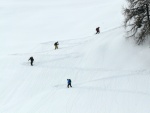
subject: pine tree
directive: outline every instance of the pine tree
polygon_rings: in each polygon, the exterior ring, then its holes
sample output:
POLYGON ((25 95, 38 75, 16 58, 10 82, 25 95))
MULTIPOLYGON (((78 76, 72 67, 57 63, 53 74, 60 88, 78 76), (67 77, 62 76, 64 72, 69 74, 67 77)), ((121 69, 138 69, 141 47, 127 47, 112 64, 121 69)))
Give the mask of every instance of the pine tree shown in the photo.
POLYGON ((129 3, 127 8, 124 8, 124 12, 125 18, 124 25, 127 30, 127 37, 130 38, 134 38, 138 45, 139 44, 140 44, 146 40, 146 39, 150 34, 150 27, 149 12, 149 8, 150 0, 127 0, 128 4, 129 3))

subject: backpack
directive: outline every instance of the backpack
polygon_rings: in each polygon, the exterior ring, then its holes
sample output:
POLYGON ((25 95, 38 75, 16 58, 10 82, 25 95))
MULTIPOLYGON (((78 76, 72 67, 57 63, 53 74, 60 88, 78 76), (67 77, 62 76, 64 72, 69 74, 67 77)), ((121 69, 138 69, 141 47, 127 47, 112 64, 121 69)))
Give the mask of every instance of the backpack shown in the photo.
POLYGON ((54 44, 55 46, 60 44, 57 43, 59 42, 55 42, 54 44))
POLYGON ((71 83, 71 79, 69 79, 69 83, 71 83))

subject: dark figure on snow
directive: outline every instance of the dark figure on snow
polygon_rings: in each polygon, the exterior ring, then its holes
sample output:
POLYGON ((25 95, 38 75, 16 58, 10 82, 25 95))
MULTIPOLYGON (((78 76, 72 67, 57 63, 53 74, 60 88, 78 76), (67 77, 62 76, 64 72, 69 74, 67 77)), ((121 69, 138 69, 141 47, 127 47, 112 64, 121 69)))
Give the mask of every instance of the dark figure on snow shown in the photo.
POLYGON ((67 83, 68 83, 67 87, 69 88, 69 86, 72 87, 71 84, 71 79, 67 79, 67 83))
POLYGON ((59 45, 58 41, 54 43, 55 49, 55 50, 58 49, 58 45, 59 45))
POLYGON ((96 30, 96 34, 99 34, 100 32, 100 27, 97 27, 96 30))
POLYGON ((30 57, 28 61, 30 60, 31 62, 31 66, 33 66, 33 64, 34 58, 32 57, 30 57))

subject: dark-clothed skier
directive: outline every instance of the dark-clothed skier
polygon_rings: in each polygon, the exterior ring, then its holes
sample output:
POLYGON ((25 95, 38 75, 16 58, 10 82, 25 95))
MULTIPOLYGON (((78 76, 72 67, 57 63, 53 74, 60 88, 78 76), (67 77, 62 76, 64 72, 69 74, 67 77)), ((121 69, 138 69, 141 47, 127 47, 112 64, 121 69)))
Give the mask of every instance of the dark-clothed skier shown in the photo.
POLYGON ((96 34, 99 34, 100 32, 100 27, 97 27, 96 30, 96 34))
POLYGON ((33 64, 34 58, 32 57, 30 57, 28 61, 30 60, 31 62, 31 66, 33 66, 33 64))
POLYGON ((67 79, 67 83, 68 83, 67 87, 69 88, 69 86, 72 87, 71 83, 71 79, 67 79))
POLYGON ((59 45, 58 41, 54 43, 55 49, 55 50, 58 49, 58 45, 59 45))

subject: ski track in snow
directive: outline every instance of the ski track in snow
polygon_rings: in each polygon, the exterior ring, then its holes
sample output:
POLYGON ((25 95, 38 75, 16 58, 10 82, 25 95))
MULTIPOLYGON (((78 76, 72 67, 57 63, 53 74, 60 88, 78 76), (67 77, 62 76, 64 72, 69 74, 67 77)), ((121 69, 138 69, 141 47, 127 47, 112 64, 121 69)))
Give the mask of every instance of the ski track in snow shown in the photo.
MULTIPOLYGON (((97 0, 93 1, 86 1, 86 7, 84 7, 80 4, 85 4, 85 1, 71 1, 67 0, 63 1, 52 1, 52 4, 46 4, 49 2, 46 0, 42 4, 38 1, 26 2, 16 2, 14 3, 9 1, 3 2, 7 7, 0 7, 6 11, 3 15, 10 17, 8 21, 10 25, 8 28, 6 24, 2 24, 5 30, 10 31, 5 33, 1 36, 7 35, 10 39, 9 34, 15 37, 24 36, 25 40, 21 40, 23 43, 29 36, 29 40, 35 36, 37 40, 41 40, 41 36, 45 40, 49 39, 48 36, 54 36, 53 40, 60 39, 62 33, 68 37, 75 38, 73 39, 58 40, 59 44, 59 50, 54 50, 54 41, 49 41, 41 42, 31 48, 27 51, 16 52, 9 54, 4 54, 0 55, 0 67, 1 71, 0 78, 0 113, 149 113, 150 111, 149 105, 150 99, 150 80, 149 59, 150 57, 149 50, 143 47, 138 47, 126 40, 125 41, 123 26, 119 24, 117 15, 118 17, 116 6, 120 5, 120 0, 113 1, 101 1, 97 0), (59 16, 60 13, 69 15, 73 13, 77 17, 81 17, 75 21, 71 18, 67 19, 68 25, 58 21, 58 25, 51 23, 52 24, 43 23, 48 18, 53 19, 65 17, 67 15, 59 16), (101 33, 97 35, 93 34, 93 28, 99 24, 102 29, 101 33), (103 9, 106 8, 114 9, 111 13, 106 11, 105 14, 98 9, 99 7, 103 9), (114 14, 114 11, 117 16, 110 20, 105 17, 106 14, 114 14), (35 60, 33 64, 35 66, 30 66, 30 62, 28 60, 30 56, 33 56, 35 60), (67 80, 69 77, 72 81, 72 88, 67 88, 67 80), (37 25, 36 20, 42 28, 42 30, 38 35, 38 28, 33 30, 37 25), (93 14, 88 12, 95 8, 101 15, 93 14), (56 14, 48 10, 49 7, 56 7, 56 14), (54 33, 53 28, 56 32, 60 26, 61 31, 60 36, 58 32, 54 33), (76 7, 72 10, 66 10, 65 7, 76 7), (86 15, 90 18, 87 22, 85 19, 86 15), (30 27, 29 31, 28 31, 28 25, 33 23, 30 27), (23 27, 24 33, 20 29, 21 25, 23 27), (19 29, 13 29, 15 25, 15 24, 19 29), (46 16, 40 16, 46 14, 53 14, 46 16), (73 26, 71 30, 69 29, 71 24, 73 26), (28 17, 29 18, 24 18, 23 14, 28 17), (82 20, 81 25, 77 24, 82 20), (81 12, 76 14, 76 10, 81 12), (17 31, 18 34, 13 33, 17 31), (51 24, 53 29, 50 28, 51 24), (65 25, 66 29, 63 29, 65 25), (32 33, 29 33, 31 29, 32 33), (50 33, 49 30, 53 30, 50 33), (24 25, 29 22, 27 25, 24 25)), ((7 23, 4 18, 2 18, 2 22, 7 23)), ((108 15, 113 16, 115 15, 108 15)), ((19 39, 21 38, 14 38, 19 39)))
MULTIPOLYGON (((141 97, 146 96, 149 100, 150 96, 150 92, 143 88, 146 84, 142 87, 143 89, 136 87, 137 84, 133 85, 136 79, 138 82, 140 78, 147 78, 149 81, 149 75, 150 71, 145 69, 131 70, 128 69, 124 70, 120 70, 108 68, 94 67, 93 68, 89 67, 82 67, 82 63, 83 56, 87 56, 84 58, 88 58, 87 54, 85 53, 86 47, 89 43, 94 41, 99 40, 102 34, 92 37, 79 39, 77 40, 72 40, 60 41, 60 45, 60 49, 56 50, 50 49, 50 43, 52 46, 52 42, 41 44, 35 48, 33 53, 19 53, 13 54, 6 56, 10 59, 10 63, 8 66, 10 67, 15 64, 17 66, 12 68, 17 71, 13 73, 12 80, 10 80, 13 90, 10 86, 5 89, 3 93, 1 91, 1 97, 7 96, 7 99, 0 99, 2 100, 0 104, 3 105, 0 109, 1 113, 2 112, 10 113, 6 111, 7 106, 10 106, 10 111, 19 111, 15 113, 18 113, 27 108, 28 108, 27 112, 33 112, 40 113, 41 111, 45 112, 49 111, 53 113, 61 111, 57 110, 56 110, 54 106, 63 106, 61 109, 62 112, 67 113, 71 113, 78 112, 77 107, 81 106, 82 111, 89 113, 93 112, 94 113, 99 113, 99 104, 103 107, 104 99, 102 104, 100 100, 105 97, 104 94, 106 94, 106 98, 110 94, 114 98, 116 94, 120 97, 125 96, 136 96, 141 97), (73 88, 66 88, 66 78, 71 78, 73 82, 73 88), (32 68, 27 60, 30 54, 35 58, 34 66, 32 68), (23 95, 15 103, 21 103, 19 107, 13 106, 12 105, 19 95, 23 95), (88 102, 95 102, 94 106, 87 103, 83 104, 81 100, 88 102), (65 99, 56 100, 60 96, 65 99), (30 102, 32 107, 28 107, 30 102), (35 90, 35 93, 30 91, 35 90), (41 107, 43 103, 45 106, 41 107), (87 109, 84 108, 85 104, 87 109), (62 43, 64 47, 61 47, 62 43), (15 59, 12 62, 11 59, 15 59), (125 82, 128 85, 124 85, 125 82), (89 110, 88 107, 92 107, 89 110), (19 82, 14 82, 17 80, 19 82), (130 84, 132 86, 130 89, 130 84), (9 96, 7 94, 9 91, 9 96), (25 59, 27 62, 24 62, 25 59), (21 62, 19 63, 15 61, 21 62), (9 104, 7 105, 7 101, 9 104), (102 97, 98 96, 101 95, 102 97), (23 99, 26 98, 26 100, 23 99)), ((110 38, 101 38, 101 43, 102 43, 110 38)), ((102 53, 106 54, 107 52, 102 53)), ((4 63, 4 61, 1 62, 4 63)))

